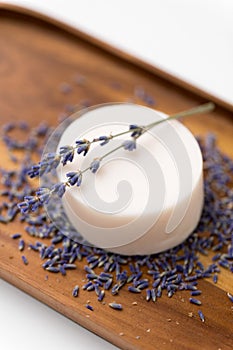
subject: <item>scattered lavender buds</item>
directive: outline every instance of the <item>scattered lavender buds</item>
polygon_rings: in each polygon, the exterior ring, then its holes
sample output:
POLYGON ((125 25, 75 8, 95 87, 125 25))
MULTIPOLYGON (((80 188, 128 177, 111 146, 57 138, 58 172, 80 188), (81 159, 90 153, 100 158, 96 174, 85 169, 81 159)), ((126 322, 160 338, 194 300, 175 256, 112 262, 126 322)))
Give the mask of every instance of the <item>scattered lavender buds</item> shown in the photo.
MULTIPOLYGON (((45 143, 51 129, 45 124, 41 124, 36 128, 30 130, 27 125, 10 123, 3 127, 3 141, 9 150, 21 150, 24 156, 17 170, 0 169, 2 187, 1 196, 5 199, 0 206, 0 222, 7 224, 17 218, 26 226, 23 240, 31 250, 30 254, 37 254, 42 263, 42 267, 45 271, 65 276, 78 266, 79 262, 85 262, 86 279, 82 286, 75 285, 72 292, 73 297, 78 296, 79 292, 92 294, 101 303, 106 293, 120 297, 122 289, 135 293, 135 298, 143 298, 149 302, 155 302, 162 296, 172 297, 176 293, 189 290, 191 294, 190 302, 200 306, 201 302, 193 297, 201 294, 198 285, 199 280, 211 278, 217 284, 217 277, 223 267, 233 273, 233 213, 233 192, 231 184, 233 172, 233 161, 217 149, 215 137, 210 134, 203 140, 198 140, 202 151, 205 171, 204 181, 205 201, 202 215, 197 228, 183 243, 165 252, 148 256, 122 256, 110 253, 96 247, 89 247, 73 241, 69 238, 50 221, 43 209, 43 204, 49 200, 52 191, 62 198, 68 184, 63 183, 55 184, 52 189, 42 188, 36 191, 27 177, 37 177, 56 168, 60 163, 64 166, 68 163, 73 161, 74 154, 86 155, 90 148, 92 142, 98 142, 102 147, 111 141, 113 135, 103 135, 93 140, 78 140, 74 146, 62 146, 58 155, 52 153, 47 155, 37 164, 33 166, 33 158, 40 153, 40 145, 41 139, 45 143), (28 137, 26 141, 20 142, 9 137, 8 133, 18 128, 27 129, 28 137), (215 252, 210 264, 206 266, 202 261, 202 255, 206 256, 210 252, 215 252), (27 243, 26 237, 30 237, 30 244, 27 243), (21 201, 18 208, 17 204, 21 201)), ((136 147, 136 138, 144 132, 144 127, 136 125, 130 125, 128 131, 132 139, 125 141, 124 148, 132 152, 136 147)), ((71 186, 81 185, 82 179, 79 172, 67 173, 67 183, 71 186)), ((143 89, 134 91, 138 98, 147 99, 147 103, 153 103, 143 89)), ((97 159, 91 163, 90 171, 96 173, 100 165, 97 159)), ((109 306, 117 310, 122 310, 122 305, 117 303, 110 303, 109 306)), ((62 85, 61 89, 64 94, 72 91, 68 86, 62 85)), ((13 234, 12 239, 21 238, 21 234, 13 234)), ((199 310, 198 314, 203 323, 204 315, 199 310)), ((233 302, 233 296, 227 292, 228 299, 233 302)), ((86 303, 86 308, 93 311, 93 307, 86 303)), ((27 258, 22 256, 23 263, 28 264, 27 258)))

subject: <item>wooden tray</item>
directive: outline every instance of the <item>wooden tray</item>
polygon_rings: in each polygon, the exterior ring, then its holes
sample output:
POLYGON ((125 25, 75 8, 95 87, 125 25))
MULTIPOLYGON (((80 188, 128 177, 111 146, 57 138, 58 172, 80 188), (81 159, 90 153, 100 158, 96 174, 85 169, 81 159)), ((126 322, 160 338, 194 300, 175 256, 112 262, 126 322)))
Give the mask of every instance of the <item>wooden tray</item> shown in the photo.
MULTIPOLYGON (((42 119, 47 121, 53 125, 57 123, 57 117, 66 104, 88 99, 93 104, 114 101, 123 101, 133 96, 134 86, 142 86, 156 99, 156 108, 168 113, 172 113, 195 106, 206 101, 208 95, 148 65, 63 24, 39 14, 17 7, 0 4, 0 124, 10 120, 28 120, 31 125, 36 124, 42 119), (59 90, 60 83, 66 81, 71 82, 76 73, 85 75, 87 82, 84 87, 76 86, 70 94, 64 95, 59 90), (122 87, 118 89, 114 82, 118 82, 122 87)), ((204 325, 198 318, 189 318, 188 312, 197 312, 197 308, 188 303, 189 294, 177 294, 171 299, 164 297, 155 304, 145 302, 141 296, 136 296, 122 290, 120 297, 125 306, 123 313, 111 310, 107 305, 113 299, 109 293, 106 297, 106 306, 97 302, 93 296, 83 292, 76 300, 71 295, 73 286, 81 281, 85 276, 81 265, 76 273, 70 273, 65 277, 58 277, 50 274, 47 282, 38 255, 31 251, 26 251, 30 262, 28 266, 22 266, 21 255, 17 248, 17 244, 9 235, 17 231, 22 232, 26 241, 33 241, 24 233, 23 226, 17 223, 0 226, 0 276, 4 279, 85 327, 120 347, 124 349, 229 349, 233 349, 232 324, 232 312, 225 294, 232 288, 232 275, 227 271, 222 271, 217 286, 208 281, 199 281, 205 300, 202 309, 206 317, 204 325), (90 313, 84 306, 87 298, 91 298, 95 311, 90 313), (137 307, 131 304, 137 299, 137 307), (124 332, 124 336, 119 336, 119 332, 124 332)), ((218 135, 220 147, 233 158, 233 132, 232 107, 223 102, 215 100, 217 108, 213 114, 189 118, 185 123, 194 134, 204 134, 211 130, 218 135)), ((1 158, 0 163, 6 166, 9 162, 3 145, 0 144, 1 158)), ((143 101, 135 100, 138 104, 143 101)))

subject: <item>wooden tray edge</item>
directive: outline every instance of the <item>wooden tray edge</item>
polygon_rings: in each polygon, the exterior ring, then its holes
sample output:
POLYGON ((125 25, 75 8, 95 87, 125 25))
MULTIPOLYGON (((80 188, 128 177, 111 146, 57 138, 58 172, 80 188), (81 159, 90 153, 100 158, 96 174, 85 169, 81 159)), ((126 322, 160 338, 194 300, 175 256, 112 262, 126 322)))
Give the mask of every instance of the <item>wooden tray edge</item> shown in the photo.
POLYGON ((124 338, 115 336, 109 332, 103 327, 97 324, 96 321, 91 319, 91 317, 86 317, 83 313, 78 314, 73 312, 72 308, 65 308, 63 304, 62 304, 51 295, 46 294, 46 298, 43 292, 38 288, 29 284, 21 278, 18 277, 11 273, 6 273, 6 269, 0 271, 0 278, 1 278, 8 283, 14 286, 36 300, 48 306, 55 311, 65 317, 83 327, 88 331, 93 333, 112 344, 122 349, 132 350, 136 350, 138 349, 135 345, 130 343, 124 338))
POLYGON ((229 111, 233 112, 233 105, 221 99, 214 96, 195 86, 157 67, 145 62, 142 60, 110 45, 78 29, 77 29, 51 17, 27 8, 11 4, 5 3, 0 3, 0 11, 10 12, 18 14, 25 15, 30 17, 50 24, 69 33, 78 37, 84 41, 88 42, 94 46, 99 48, 138 67, 142 69, 147 72, 157 76, 200 97, 204 99, 213 101, 218 105, 229 111))

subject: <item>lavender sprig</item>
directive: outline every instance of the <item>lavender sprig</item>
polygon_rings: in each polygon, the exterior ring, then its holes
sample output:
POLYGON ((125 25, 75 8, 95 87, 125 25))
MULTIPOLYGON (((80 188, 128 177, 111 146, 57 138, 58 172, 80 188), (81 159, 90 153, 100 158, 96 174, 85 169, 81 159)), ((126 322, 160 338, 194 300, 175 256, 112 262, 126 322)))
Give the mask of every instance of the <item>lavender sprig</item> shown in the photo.
POLYGON ((101 136, 90 141, 86 139, 80 140, 75 141, 75 146, 69 145, 61 146, 59 150, 59 154, 52 153, 45 155, 43 159, 39 162, 31 167, 32 168, 28 171, 28 175, 32 178, 36 177, 41 176, 46 173, 47 175, 52 170, 57 168, 57 167, 61 162, 64 167, 69 161, 70 163, 74 160, 75 151, 79 154, 83 154, 83 156, 87 156, 86 155, 90 149, 91 144, 98 142, 100 142, 100 146, 104 146, 113 138, 119 135, 111 135, 107 136, 101 136))
POLYGON ((136 139, 155 126, 168 120, 175 119, 188 116, 212 111, 215 107, 213 103, 209 102, 200 106, 172 115, 169 117, 152 123, 145 126, 139 126, 136 124, 131 124, 128 130, 113 135, 111 134, 107 136, 105 135, 100 136, 91 140, 84 139, 75 141, 75 146, 67 145, 60 147, 59 154, 57 155, 52 153, 45 156, 44 159, 37 164, 32 166, 28 173, 31 178, 37 177, 46 173, 48 173, 52 170, 57 168, 57 167, 61 162, 64 167, 68 162, 73 162, 75 151, 79 154, 83 154, 85 157, 90 149, 90 148, 93 143, 100 142, 100 146, 104 146, 111 140, 120 136, 130 133, 132 140, 126 140, 122 145, 124 149, 131 151, 136 149, 136 139))
POLYGON ((119 146, 106 153, 102 156, 93 160, 88 167, 83 170, 79 169, 76 171, 66 173, 67 181, 54 184, 51 188, 39 188, 35 196, 28 196, 24 197, 24 201, 18 204, 18 207, 22 213, 26 213, 29 211, 35 211, 42 205, 48 203, 52 195, 57 194, 61 199, 66 191, 67 187, 75 186, 80 187, 81 185, 84 173, 89 170, 94 174, 96 173, 100 166, 102 160, 111 154, 122 148, 129 151, 132 151, 136 149, 136 140, 144 134, 144 133, 157 125, 170 120, 193 115, 212 111, 216 106, 210 102, 200 106, 172 115, 169 117, 149 124, 145 126, 139 126, 135 124, 131 124, 128 130, 113 135, 105 136, 99 136, 91 141, 86 139, 76 141, 74 146, 69 145, 60 147, 59 154, 51 153, 46 155, 42 161, 35 165, 29 170, 28 174, 31 178, 48 173, 52 170, 57 168, 60 163, 64 166, 69 162, 73 162, 75 151, 79 154, 86 156, 92 144, 96 142, 100 142, 100 146, 106 145, 111 139, 130 133, 131 139, 126 140, 119 146))

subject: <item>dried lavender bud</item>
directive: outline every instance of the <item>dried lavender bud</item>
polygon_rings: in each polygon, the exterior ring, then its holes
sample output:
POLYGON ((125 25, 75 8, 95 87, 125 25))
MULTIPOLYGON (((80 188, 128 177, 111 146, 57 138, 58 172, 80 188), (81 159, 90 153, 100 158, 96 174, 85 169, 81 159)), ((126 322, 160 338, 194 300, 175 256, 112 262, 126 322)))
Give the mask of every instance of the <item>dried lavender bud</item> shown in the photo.
POLYGON ((79 293, 79 287, 80 286, 76 285, 73 290, 72 293, 73 297, 77 297, 79 293))
POLYGON ((90 143, 91 145, 90 141, 83 139, 85 140, 80 140, 76 141, 77 148, 77 152, 78 154, 82 154, 83 152, 83 156, 87 156, 86 155, 90 148, 90 143))
POLYGON ((69 146, 64 146, 60 147, 59 153, 61 157, 61 161, 64 167, 68 162, 72 162, 74 157, 74 152, 75 150, 73 146, 71 146, 67 145, 69 146))
POLYGON ((26 257, 23 255, 22 258, 23 263, 26 265, 28 265, 28 261, 26 257))
POLYGON ((60 183, 54 184, 52 187, 51 191, 56 194, 61 198, 64 194, 66 190, 66 184, 61 182, 60 183))
POLYGON ((131 135, 129 136, 133 137, 137 137, 141 136, 141 135, 143 131, 143 127, 141 127, 135 124, 131 124, 129 127, 129 130, 132 131, 131 135))
POLYGON ((21 237, 21 234, 19 233, 16 233, 12 235, 11 236, 12 239, 17 239, 21 237))
POLYGON ((72 89, 71 85, 66 82, 63 82, 60 86, 60 91, 64 94, 69 94, 72 90, 72 89))
POLYGON ((200 318, 202 322, 205 322, 205 318, 204 315, 201 310, 198 310, 198 313, 200 318))
POLYGON ((29 171, 28 172, 29 177, 32 178, 36 177, 41 176, 50 172, 52 171, 50 170, 56 169, 60 162, 61 157, 60 156, 55 154, 56 153, 49 153, 44 157, 42 161, 41 161, 37 164, 33 165, 29 171))
POLYGON ((112 302, 113 303, 109 303, 109 306, 114 309, 117 310, 122 310, 123 309, 122 305, 118 303, 112 302))
POLYGON ((23 251, 25 247, 25 243, 23 239, 20 239, 18 246, 18 249, 21 251, 23 251))
POLYGON ((91 305, 87 304, 86 303, 86 308, 90 310, 90 311, 94 311, 94 309, 91 305))
POLYGON ((36 193, 36 196, 40 198, 39 199, 41 203, 46 203, 44 204, 48 203, 49 200, 51 195, 51 191, 47 188, 42 187, 41 189, 40 187, 36 193))
POLYGON ((98 158, 95 159, 91 162, 90 169, 92 173, 96 173, 100 166, 100 159, 96 159, 98 158))
POLYGON ((76 171, 78 172, 70 172, 66 174, 66 175, 68 179, 67 183, 68 182, 71 186, 77 185, 79 187, 81 185, 82 181, 82 175, 81 171, 76 171))
POLYGON ((130 151, 134 151, 132 150, 136 149, 136 143, 135 139, 131 140, 127 140, 122 143, 124 144, 122 144, 124 149, 130 151))
POLYGON ((106 145, 110 140, 112 137, 110 136, 101 136, 97 139, 95 140, 102 141, 100 144, 102 146, 106 145))

